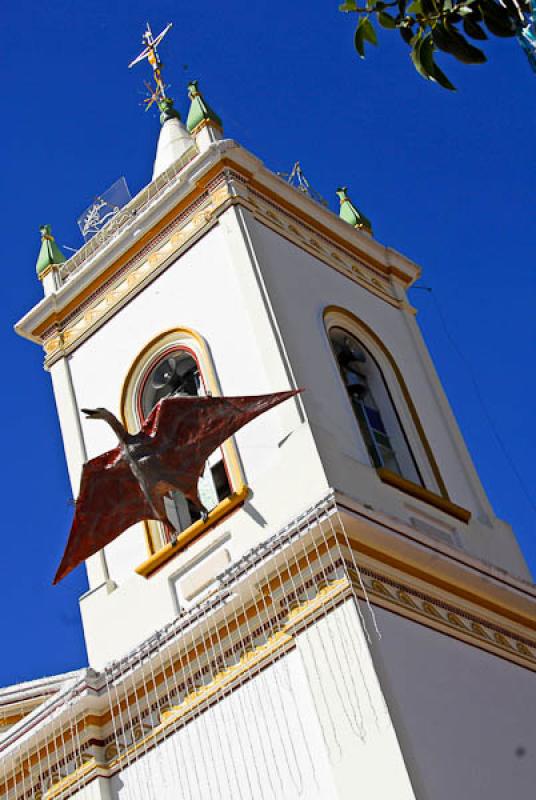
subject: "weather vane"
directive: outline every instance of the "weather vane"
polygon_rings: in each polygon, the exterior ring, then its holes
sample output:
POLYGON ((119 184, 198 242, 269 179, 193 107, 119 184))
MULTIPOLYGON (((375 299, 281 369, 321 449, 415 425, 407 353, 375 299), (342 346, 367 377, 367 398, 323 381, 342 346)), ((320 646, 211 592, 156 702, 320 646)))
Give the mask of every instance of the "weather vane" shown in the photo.
POLYGON ((154 90, 146 81, 146 85, 149 91, 149 96, 145 102, 147 103, 146 110, 155 102, 158 104, 166 99, 165 85, 162 76, 162 70, 163 64, 159 56, 157 48, 172 26, 171 22, 154 38, 149 22, 147 28, 142 37, 142 41, 145 46, 141 53, 128 65, 130 69, 136 64, 147 59, 152 68, 156 87, 154 90))

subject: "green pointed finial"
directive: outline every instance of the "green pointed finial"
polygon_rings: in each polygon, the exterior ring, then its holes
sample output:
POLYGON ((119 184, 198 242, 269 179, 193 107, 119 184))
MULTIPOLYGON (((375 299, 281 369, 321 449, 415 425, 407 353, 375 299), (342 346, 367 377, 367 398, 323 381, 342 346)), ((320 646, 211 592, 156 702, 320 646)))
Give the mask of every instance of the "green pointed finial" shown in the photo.
POLYGON ((340 200, 340 206, 339 217, 349 224, 358 229, 363 229, 372 234, 372 226, 370 221, 352 202, 348 196, 347 187, 341 187, 335 191, 340 200))
POLYGON ((36 271, 39 278, 50 266, 60 265, 67 260, 56 243, 51 233, 51 229, 50 225, 40 225, 41 239, 41 246, 36 265, 36 271))
POLYGON ((174 101, 170 97, 166 96, 161 99, 157 101, 158 107, 160 110, 160 122, 162 126, 168 120, 174 118, 180 120, 180 115, 178 111, 174 108, 174 101))
POLYGON ((206 102, 203 97, 198 88, 198 80, 193 80, 188 85, 188 93, 191 103, 186 124, 187 129, 191 133, 202 123, 206 123, 211 122, 220 128, 224 128, 220 118, 206 102))

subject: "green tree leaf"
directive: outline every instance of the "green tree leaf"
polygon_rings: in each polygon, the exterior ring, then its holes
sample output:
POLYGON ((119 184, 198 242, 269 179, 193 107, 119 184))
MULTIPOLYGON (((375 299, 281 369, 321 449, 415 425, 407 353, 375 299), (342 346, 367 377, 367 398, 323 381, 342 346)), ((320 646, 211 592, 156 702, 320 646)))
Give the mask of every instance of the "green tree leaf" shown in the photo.
POLYGON ((421 54, 422 40, 420 36, 416 36, 411 50, 410 55, 412 61, 415 68, 420 75, 426 79, 430 79, 430 77, 424 68, 421 59, 421 54))
POLYGON ((377 45, 377 36, 376 31, 369 18, 365 17, 363 20, 363 35, 365 40, 374 45, 377 45))
POLYGON ((410 44, 413 37, 413 33, 412 29, 408 26, 399 27, 400 34, 406 44, 410 44))
POLYGON ((397 27, 397 23, 395 19, 386 12, 380 11, 377 15, 378 21, 381 26, 387 29, 394 29, 397 27))
POLYGON ((486 55, 472 40, 485 41, 489 36, 510 37, 515 36, 521 25, 526 24, 533 0, 344 0, 340 10, 357 12, 358 20, 354 41, 356 50, 360 57, 364 58, 367 43, 378 45, 377 29, 398 30, 405 44, 409 46, 411 59, 420 75, 451 91, 456 89, 435 61, 436 49, 446 52, 464 64, 481 64, 487 61, 486 55))
POLYGON ((484 0, 480 4, 480 9, 487 28, 494 35, 500 37, 510 37, 515 35, 515 27, 506 10, 498 5, 492 0, 484 0))
POLYGON ((422 67, 428 79, 434 80, 435 66, 433 58, 434 49, 435 48, 431 34, 429 32, 422 40, 419 54, 422 67))
POLYGON ((365 40, 363 24, 367 18, 361 18, 357 26, 354 37, 354 42, 355 48, 360 58, 365 59, 365 45, 364 47, 365 40))
POLYGON ((452 91, 456 91, 456 88, 450 81, 434 61, 434 80, 440 85, 444 88, 452 91))
POLYGON ((485 40, 488 38, 485 32, 478 23, 472 18, 465 18, 463 21, 463 28, 466 34, 474 39, 481 40, 485 40))
POLYGON ((437 23, 432 30, 432 35, 434 43, 437 47, 452 55, 464 64, 475 64, 484 63, 487 59, 485 55, 480 49, 473 46, 453 27, 445 23, 437 23))
POLYGON ((434 61, 434 57, 435 45, 431 33, 426 34, 423 38, 420 31, 419 34, 414 37, 412 50, 410 55, 416 70, 420 75, 426 79, 437 83, 444 88, 455 92, 455 87, 434 61))

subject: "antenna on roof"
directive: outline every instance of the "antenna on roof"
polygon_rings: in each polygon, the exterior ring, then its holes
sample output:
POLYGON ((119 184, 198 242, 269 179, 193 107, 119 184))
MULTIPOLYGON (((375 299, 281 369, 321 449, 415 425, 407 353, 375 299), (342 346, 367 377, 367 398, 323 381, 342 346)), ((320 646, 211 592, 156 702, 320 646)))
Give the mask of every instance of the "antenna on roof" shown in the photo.
POLYGON ((298 160, 294 164, 290 173, 279 172, 277 173, 281 178, 285 179, 287 183, 299 191, 308 196, 316 202, 325 207, 328 208, 328 203, 325 198, 312 187, 306 177, 298 160))

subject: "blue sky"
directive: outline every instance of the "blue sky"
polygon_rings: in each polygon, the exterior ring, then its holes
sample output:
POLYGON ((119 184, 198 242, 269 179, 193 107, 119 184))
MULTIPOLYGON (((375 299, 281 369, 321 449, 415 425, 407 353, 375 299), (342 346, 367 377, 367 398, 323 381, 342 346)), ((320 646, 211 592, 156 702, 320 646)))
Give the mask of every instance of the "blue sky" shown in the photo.
POLYGON ((186 83, 195 77, 224 121, 226 133, 257 154, 271 169, 287 171, 298 158, 312 184, 336 208, 335 188, 347 183, 355 201, 372 220, 377 238, 414 259, 424 268, 422 283, 434 291, 412 291, 426 340, 485 487, 498 515, 513 525, 532 570, 536 571, 534 459, 534 302, 535 78, 518 47, 509 39, 488 43, 489 65, 465 68, 447 56, 440 63, 460 89, 455 94, 440 90, 416 75, 397 34, 381 33, 381 47, 361 63, 353 52, 353 18, 337 13, 337 2, 290 3, 280 1, 188 3, 162 2, 49 2, 10 4, 5 10, 1 62, 4 98, 1 105, 3 202, 2 267, 4 285, 0 328, 4 395, 2 578, 0 585, 5 656, 0 661, 0 685, 82 666, 86 662, 77 600, 87 585, 82 567, 57 587, 50 586, 71 521, 70 490, 49 376, 43 372, 40 348, 16 337, 11 327, 42 295, 33 269, 39 246, 38 225, 50 222, 60 245, 81 246, 75 220, 96 194, 124 174, 133 194, 149 181, 158 130, 156 115, 142 111, 144 67, 126 68, 138 51, 147 14, 155 31, 171 20, 175 24, 162 49, 166 77, 180 112, 187 112, 186 83))

